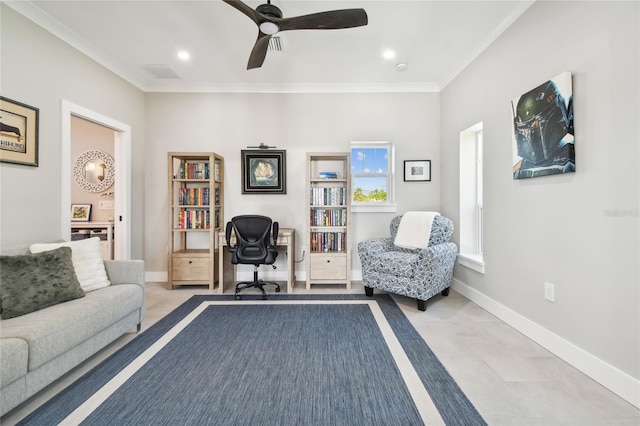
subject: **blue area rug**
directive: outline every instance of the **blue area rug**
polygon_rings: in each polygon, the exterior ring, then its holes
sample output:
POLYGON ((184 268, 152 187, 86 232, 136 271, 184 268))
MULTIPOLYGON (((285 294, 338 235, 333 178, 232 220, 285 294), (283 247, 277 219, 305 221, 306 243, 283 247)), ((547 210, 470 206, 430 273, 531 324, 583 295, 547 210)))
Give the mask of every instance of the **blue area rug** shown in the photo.
POLYGON ((485 425, 484 421, 389 295, 377 295, 373 298, 357 295, 271 295, 268 301, 244 299, 236 302, 233 296, 207 296, 193 297, 23 420, 20 425, 82 424, 95 425, 412 425, 426 424, 485 425))

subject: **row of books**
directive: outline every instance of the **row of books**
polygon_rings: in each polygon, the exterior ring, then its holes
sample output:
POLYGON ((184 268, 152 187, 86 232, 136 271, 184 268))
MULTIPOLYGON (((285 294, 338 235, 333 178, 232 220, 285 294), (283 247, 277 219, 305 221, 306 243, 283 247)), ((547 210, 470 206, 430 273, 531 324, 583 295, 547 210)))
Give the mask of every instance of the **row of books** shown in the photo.
POLYGON ((180 165, 177 176, 178 179, 210 179, 210 167, 208 162, 181 162, 180 165))
POLYGON ((210 205, 210 188, 200 187, 198 188, 179 188, 177 192, 178 192, 178 201, 179 205, 210 205))
POLYGON ((311 215, 310 222, 312 226, 347 226, 347 216, 346 209, 342 208, 334 208, 332 209, 311 209, 311 215))
POLYGON ((340 252, 345 251, 346 245, 346 234, 343 232, 310 232, 310 252, 340 252))
POLYGON ((210 214, 209 210, 180 210, 178 214, 177 229, 210 229, 210 214))
POLYGON ((310 195, 310 201, 312 205, 345 205, 346 203, 347 189, 344 187, 335 187, 331 188, 317 187, 312 187, 310 195))
MULTIPOLYGON (((210 189, 205 187, 201 187, 197 188, 180 188, 177 190, 178 196, 178 201, 179 205, 183 205, 187 206, 192 205, 196 205, 201 206, 210 205, 210 189)), ((220 204, 220 189, 215 187, 214 203, 216 205, 220 204)))

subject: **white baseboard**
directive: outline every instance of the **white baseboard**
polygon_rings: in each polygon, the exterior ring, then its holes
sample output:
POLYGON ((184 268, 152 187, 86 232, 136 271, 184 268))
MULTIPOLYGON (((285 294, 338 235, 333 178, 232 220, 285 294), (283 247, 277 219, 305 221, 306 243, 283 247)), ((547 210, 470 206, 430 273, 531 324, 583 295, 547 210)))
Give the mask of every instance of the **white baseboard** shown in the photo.
POLYGON ((636 379, 572 343, 555 334, 507 307, 494 300, 459 280, 454 278, 452 288, 459 293, 489 312, 568 363, 635 406, 640 408, 640 380, 636 379))

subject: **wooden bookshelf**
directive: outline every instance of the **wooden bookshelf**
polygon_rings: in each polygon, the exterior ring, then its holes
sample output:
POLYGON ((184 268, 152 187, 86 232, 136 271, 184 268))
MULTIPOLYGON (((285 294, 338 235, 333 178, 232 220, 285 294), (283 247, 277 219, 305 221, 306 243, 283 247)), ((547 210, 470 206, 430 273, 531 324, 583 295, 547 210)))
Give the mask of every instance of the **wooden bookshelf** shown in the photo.
POLYGON ((347 289, 351 289, 351 210, 350 153, 307 153, 306 167, 307 171, 307 229, 308 254, 306 266, 306 288, 310 289, 312 284, 345 284, 347 289))
POLYGON ((172 289, 177 286, 190 285, 207 285, 213 291, 218 274, 217 253, 215 235, 224 225, 224 187, 223 176, 224 158, 214 153, 186 153, 168 152, 169 215, 168 289, 172 289))

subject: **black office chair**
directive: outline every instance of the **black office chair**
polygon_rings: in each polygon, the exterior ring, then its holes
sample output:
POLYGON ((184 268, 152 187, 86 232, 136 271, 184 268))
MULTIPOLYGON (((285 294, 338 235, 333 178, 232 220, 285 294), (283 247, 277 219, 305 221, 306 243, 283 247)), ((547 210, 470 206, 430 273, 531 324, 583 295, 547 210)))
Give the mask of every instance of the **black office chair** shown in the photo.
POLYGON ((276 247, 279 228, 278 222, 273 222, 269 217, 257 215, 243 215, 234 217, 226 224, 226 239, 228 249, 232 256, 231 264, 254 264, 254 281, 238 282, 235 288, 235 296, 238 301, 241 297, 239 292, 247 288, 259 288, 262 292, 263 297, 266 301, 266 293, 263 285, 271 284, 276 286, 275 291, 280 292, 279 284, 258 279, 258 266, 264 264, 273 266, 278 254, 276 247), (232 246, 231 242, 232 228, 236 236, 236 244, 232 246), (270 236, 271 232, 273 236, 273 245, 270 236))

